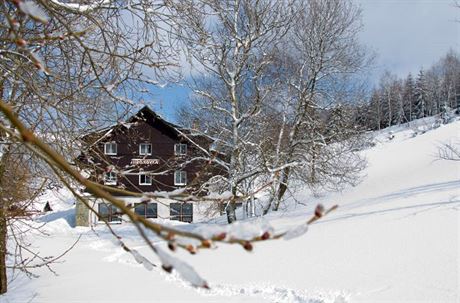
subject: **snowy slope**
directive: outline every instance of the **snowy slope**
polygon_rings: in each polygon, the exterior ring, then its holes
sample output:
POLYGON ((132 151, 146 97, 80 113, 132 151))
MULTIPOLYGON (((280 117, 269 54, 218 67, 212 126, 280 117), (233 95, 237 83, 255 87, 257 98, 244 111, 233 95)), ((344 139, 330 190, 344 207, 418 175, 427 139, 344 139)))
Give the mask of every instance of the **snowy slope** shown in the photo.
MULTIPOLYGON (((388 129, 376 134, 376 146, 363 152, 369 161, 365 179, 359 186, 319 198, 312 198, 307 192, 299 193, 297 198, 309 206, 291 204, 284 211, 270 214, 267 218, 276 228, 283 229, 305 222, 317 201, 326 205, 339 204, 338 210, 311 227, 305 236, 289 241, 272 241, 256 245, 254 252, 248 253, 236 246, 221 245, 218 250, 202 251, 194 256, 181 252, 177 254, 194 266, 209 282, 212 289, 208 291, 194 289, 174 275, 167 275, 157 268, 147 271, 119 247, 103 227, 98 227, 95 231, 85 228, 72 228, 69 216, 71 203, 60 203, 58 209, 40 220, 49 222, 46 227, 51 237, 34 236, 34 245, 44 253, 55 254, 69 246, 81 235, 80 243, 65 257, 65 262, 54 267, 59 277, 40 269, 40 278, 30 280, 21 274, 11 283, 10 292, 0 298, 0 302, 244 302, 459 302, 460 184, 460 162, 440 160, 436 157, 438 147, 444 142, 460 141, 460 120, 413 137, 414 128, 398 128, 388 129), (394 138, 389 140, 391 130, 394 138)), ((116 230, 130 246, 139 250, 157 264, 157 259, 147 248, 130 225, 116 226, 116 230)), ((190 224, 187 228, 198 228, 201 224, 190 224)))

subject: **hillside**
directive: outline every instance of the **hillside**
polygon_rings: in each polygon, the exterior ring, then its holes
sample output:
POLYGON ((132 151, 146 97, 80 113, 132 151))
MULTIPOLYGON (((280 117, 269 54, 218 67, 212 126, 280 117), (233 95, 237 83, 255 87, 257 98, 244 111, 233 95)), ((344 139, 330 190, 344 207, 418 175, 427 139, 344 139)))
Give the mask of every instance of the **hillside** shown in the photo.
MULTIPOLYGON (((103 225, 94 229, 72 227, 73 201, 64 190, 57 194, 50 193, 42 200, 51 201, 55 211, 37 219, 48 224, 44 227, 51 236, 31 235, 33 245, 45 254, 54 254, 67 248, 81 235, 80 240, 74 249, 65 257, 65 261, 54 266, 57 276, 43 269, 38 270, 39 278, 33 280, 19 273, 11 283, 9 293, 0 297, 0 302, 250 302, 394 302, 455 302, 459 300, 459 257, 460 161, 439 160, 437 154, 441 143, 460 142, 460 120, 431 130, 423 125, 430 125, 429 121, 408 127, 394 127, 374 134, 376 146, 362 152, 368 161, 363 182, 342 192, 314 198, 305 191, 295 197, 306 206, 292 202, 280 212, 269 214, 266 219, 279 230, 305 222, 317 201, 329 206, 339 204, 339 209, 310 228, 306 235, 290 241, 279 240, 258 244, 251 254, 236 246, 223 245, 217 250, 203 251, 194 256, 181 252, 177 254, 188 261, 209 283, 212 290, 196 290, 175 275, 167 275, 157 267, 148 272, 119 247, 103 225), (414 128, 420 129, 414 137, 414 128)), ((113 226, 128 244, 158 263, 156 256, 151 253, 130 225, 113 226)), ((189 224, 186 228, 200 228, 203 224, 189 224)))

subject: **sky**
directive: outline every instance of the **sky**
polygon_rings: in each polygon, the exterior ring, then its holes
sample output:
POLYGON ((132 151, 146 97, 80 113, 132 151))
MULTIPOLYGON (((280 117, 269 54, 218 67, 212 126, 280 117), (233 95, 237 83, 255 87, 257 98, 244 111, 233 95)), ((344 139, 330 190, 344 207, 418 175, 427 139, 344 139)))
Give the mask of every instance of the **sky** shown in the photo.
MULTIPOLYGON (((460 52, 460 9, 453 6, 454 0, 354 0, 362 9, 362 17, 363 27, 360 38, 362 44, 377 54, 375 65, 367 77, 371 85, 377 83, 380 76, 386 69, 402 78, 410 72, 415 76, 421 68, 428 68, 451 49, 460 52)), ((154 110, 170 121, 180 124, 175 113, 180 106, 185 103, 190 92, 187 88, 174 85, 153 90, 154 98, 150 104, 154 110)))
POLYGON ((363 30, 361 34, 361 42, 378 53, 375 68, 371 78, 378 79, 379 75, 386 69, 400 76, 405 76, 410 72, 416 75, 421 68, 428 68, 451 49, 460 51, 460 8, 453 7, 453 0, 357 0, 356 2, 361 5, 363 18, 363 30))

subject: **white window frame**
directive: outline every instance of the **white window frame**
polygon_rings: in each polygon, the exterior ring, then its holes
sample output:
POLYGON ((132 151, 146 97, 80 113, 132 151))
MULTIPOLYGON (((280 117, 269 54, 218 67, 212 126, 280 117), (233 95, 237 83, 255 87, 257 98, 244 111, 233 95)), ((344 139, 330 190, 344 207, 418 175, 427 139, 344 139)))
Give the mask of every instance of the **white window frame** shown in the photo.
POLYGON ((139 146, 139 155, 152 155, 152 144, 150 143, 140 143, 139 146), (150 146, 150 153, 146 152, 148 153, 142 152, 142 146, 150 146))
POLYGON ((121 210, 111 204, 107 203, 98 203, 98 209, 97 211, 99 215, 98 217, 98 221, 101 222, 105 222, 104 217, 106 217, 106 222, 109 223, 116 223, 121 224, 122 222, 122 217, 121 219, 122 214, 121 210), (101 212, 101 206, 104 205, 107 211, 107 212, 104 216, 101 212))
POLYGON ((108 172, 105 172, 103 176, 104 184, 105 185, 117 185, 117 176, 116 172, 112 171, 108 172), (107 177, 111 175, 112 173, 114 176, 114 178, 107 177))
POLYGON ((174 172, 174 185, 177 186, 183 186, 187 184, 187 172, 185 171, 179 171, 179 170, 174 172), (183 176, 185 177, 183 179, 186 181, 182 182, 181 182, 182 180, 182 175, 183 176), (177 182, 178 180, 178 176, 179 178, 179 182, 177 182))
POLYGON ((147 174, 139 174, 139 185, 152 185, 152 176, 147 174), (148 182, 142 183, 141 181, 141 177, 144 176, 145 176, 147 181, 147 177, 149 178, 150 180, 149 184, 148 182))
POLYGON ((151 218, 153 219, 158 218, 158 203, 154 202, 144 203, 140 202, 142 203, 134 203, 134 207, 133 209, 135 213, 147 219, 147 218, 151 218), (150 205, 154 206, 155 210, 155 212, 153 216, 148 215, 148 208, 150 205), (138 207, 142 207, 143 208, 142 210, 143 214, 138 212, 137 209, 138 207))
POLYGON ((188 202, 186 203, 179 202, 175 202, 170 204, 170 220, 175 220, 183 222, 193 222, 193 218, 194 210, 193 203, 188 202), (186 208, 185 206, 189 206, 191 211, 191 213, 186 213, 183 211, 187 209, 186 208), (178 207, 179 209, 178 211, 174 208, 178 207))
POLYGON ((174 145, 174 152, 176 156, 186 155, 187 153, 187 144, 181 143, 174 145), (183 151, 182 149, 183 147, 183 151))
POLYGON ((117 143, 115 142, 106 142, 108 143, 104 143, 104 154, 107 155, 117 155, 117 143), (109 152, 107 147, 113 145, 115 146, 115 150, 114 154, 112 151, 109 152))

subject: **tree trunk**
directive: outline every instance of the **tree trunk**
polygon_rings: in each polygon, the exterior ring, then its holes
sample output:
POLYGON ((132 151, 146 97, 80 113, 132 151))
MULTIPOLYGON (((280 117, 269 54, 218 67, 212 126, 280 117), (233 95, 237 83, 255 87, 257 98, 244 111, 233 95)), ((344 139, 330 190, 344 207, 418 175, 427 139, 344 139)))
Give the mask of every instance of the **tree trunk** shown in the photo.
MULTIPOLYGON (((4 175, 5 169, 4 162, 8 160, 4 158, 6 156, 0 155, 0 190, 0 200, 2 200, 0 207, 0 294, 3 294, 7 292, 7 279, 6 266, 7 244, 7 225, 6 208, 4 198, 2 194, 3 190, 2 180, 4 175)), ((4 93, 1 90, 0 93, 4 93)))
POLYGON ((250 202, 249 213, 249 217, 254 217, 255 215, 255 207, 254 194, 252 194, 250 202))
POLYGON ((287 184, 285 183, 281 183, 277 194, 275 203, 273 207, 274 212, 275 211, 278 211, 279 207, 279 206, 284 195, 287 189, 287 184))
POLYGON ((0 211, 0 294, 3 294, 7 292, 7 279, 6 264, 7 242, 7 228, 6 219, 3 211, 0 211))
POLYGON ((290 167, 288 167, 283 170, 283 171, 280 183, 278 190, 275 194, 276 195, 276 199, 275 203, 273 207, 273 210, 276 211, 279 209, 279 206, 284 195, 287 189, 287 183, 289 178, 290 172, 290 167))
POLYGON ((235 208, 235 202, 233 201, 231 201, 227 206, 226 210, 227 218, 228 223, 230 224, 236 221, 237 220, 236 215, 235 208))
POLYGON ((264 216, 268 213, 275 199, 276 195, 276 193, 274 193, 272 197, 270 199, 266 207, 264 208, 263 213, 264 216))

